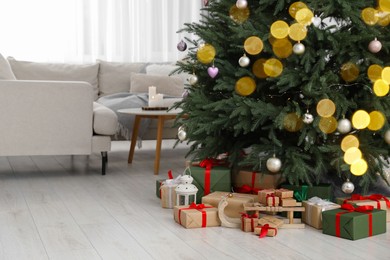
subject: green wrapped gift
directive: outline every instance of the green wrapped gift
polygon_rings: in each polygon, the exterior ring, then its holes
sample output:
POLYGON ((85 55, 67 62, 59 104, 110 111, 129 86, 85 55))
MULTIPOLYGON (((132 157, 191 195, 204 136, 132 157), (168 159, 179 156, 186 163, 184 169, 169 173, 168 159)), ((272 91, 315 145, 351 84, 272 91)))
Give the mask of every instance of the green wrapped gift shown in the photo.
POLYGON ((304 201, 309 199, 313 197, 318 197, 325 200, 333 201, 333 190, 331 184, 320 184, 311 186, 305 185, 298 185, 282 184, 281 187, 286 189, 293 190, 294 192, 294 198, 298 201, 304 201))
POLYGON ((216 191, 220 191, 231 192, 231 173, 230 168, 222 166, 213 166, 204 168, 200 166, 191 166, 186 169, 185 174, 190 175, 194 178, 193 183, 198 189, 197 195, 197 199, 196 203, 201 203, 202 197, 216 191))
POLYGON ((345 204, 339 209, 335 209, 322 212, 322 217, 323 233, 334 236, 348 239, 355 240, 379 234, 386 233, 386 211, 374 209, 372 206, 363 206, 355 207, 350 204, 345 204))

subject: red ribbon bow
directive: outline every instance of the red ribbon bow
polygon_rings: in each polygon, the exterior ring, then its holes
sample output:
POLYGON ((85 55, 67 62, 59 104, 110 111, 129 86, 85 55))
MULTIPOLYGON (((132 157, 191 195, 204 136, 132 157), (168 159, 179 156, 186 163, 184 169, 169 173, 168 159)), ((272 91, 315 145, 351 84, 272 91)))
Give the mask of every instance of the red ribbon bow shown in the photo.
POLYGON ((254 220, 258 218, 258 216, 255 212, 254 214, 241 213, 242 230, 244 230, 245 224, 245 220, 246 218, 251 220, 251 232, 255 231, 254 230, 254 220))
POLYGON ((274 228, 269 225, 270 224, 266 224, 261 226, 261 230, 259 236, 259 238, 261 238, 265 237, 270 229, 273 230, 275 230, 275 236, 277 233, 277 228, 274 228))
POLYGON ((390 208, 390 202, 388 198, 380 194, 374 194, 367 196, 363 196, 359 194, 353 194, 350 199, 345 199, 343 203, 347 203, 348 201, 361 200, 372 200, 377 202, 377 209, 381 209, 380 201, 383 199, 386 203, 387 208, 390 208))
POLYGON ((255 187, 256 172, 252 172, 251 186, 245 184, 237 189, 237 192, 241 193, 252 194, 258 194, 258 192, 262 189, 255 188, 254 185, 255 187))
POLYGON ((336 232, 336 236, 339 237, 340 237, 341 229, 340 220, 341 222, 341 215, 349 213, 356 212, 368 214, 369 234, 369 236, 372 236, 372 215, 371 211, 375 208, 374 207, 370 205, 367 205, 355 207, 351 204, 346 203, 341 206, 341 210, 342 209, 347 211, 337 213, 336 216, 336 226, 335 224, 336 232))

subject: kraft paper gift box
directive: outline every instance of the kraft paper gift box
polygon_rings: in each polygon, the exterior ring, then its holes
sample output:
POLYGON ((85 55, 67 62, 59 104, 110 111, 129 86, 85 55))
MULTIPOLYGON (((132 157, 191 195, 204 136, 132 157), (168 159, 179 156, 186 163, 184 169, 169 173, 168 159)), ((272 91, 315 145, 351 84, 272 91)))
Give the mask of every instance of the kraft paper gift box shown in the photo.
POLYGON ((275 195, 275 189, 265 189, 263 190, 262 190, 258 192, 258 195, 259 199, 258 197, 259 202, 263 204, 263 205, 267 205, 267 194, 269 198, 270 195, 275 195))
POLYGON ((296 200, 292 198, 283 198, 282 200, 281 198, 280 206, 285 207, 292 207, 296 206, 296 200))
POLYGON ((230 168, 222 166, 205 166, 205 168, 201 167, 203 160, 199 166, 193 166, 189 167, 185 170, 185 174, 190 175, 194 178, 193 183, 198 189, 197 196, 197 203, 200 203, 202 197, 211 193, 215 191, 221 191, 230 192, 232 187, 231 186, 231 173, 230 168))
POLYGON ((293 198, 294 192, 295 191, 291 190, 282 188, 280 189, 276 189, 275 192, 275 196, 277 196, 281 198, 282 199, 289 198, 293 198))
POLYGON ((375 209, 371 206, 361 206, 355 207, 351 204, 343 204, 340 209, 335 209, 322 212, 322 217, 323 233, 334 236, 348 239, 355 240, 364 238, 384 233, 386 233, 386 211, 375 209))
POLYGON ((307 201, 303 201, 302 204, 305 208, 305 210, 302 214, 302 221, 307 224, 317 229, 322 229, 322 212, 327 210, 336 209, 341 207, 340 205, 329 201, 323 200, 321 198, 317 197, 312 197, 314 198, 311 198, 307 201))
POLYGON ((272 216, 263 216, 265 217, 261 217, 258 221, 258 225, 259 226, 255 227, 254 232, 256 235, 260 235, 262 237, 266 235, 271 237, 276 236, 278 228, 282 226, 285 222, 283 220, 272 216), (262 233, 263 230, 263 235, 262 233))
POLYGON ((211 205, 217 208, 219 203, 223 197, 227 197, 228 205, 225 207, 224 212, 227 217, 236 218, 240 218, 242 213, 244 212, 244 203, 249 203, 258 202, 258 195, 237 193, 223 192, 217 191, 207 195, 202 198, 202 203, 211 205))
POLYGON ((168 208, 172 209, 176 204, 176 200, 177 198, 175 188, 176 188, 178 184, 172 183, 174 184, 163 184, 160 189, 161 191, 161 200, 160 198, 162 208, 168 208))
POLYGON ((243 213, 241 216, 241 230, 245 232, 254 232, 255 225, 256 227, 258 223, 258 215, 256 214, 249 214, 243 213))
POLYGON ((193 203, 190 205, 174 206, 174 217, 175 221, 187 229, 192 228, 196 228, 211 227, 220 226, 221 224, 220 220, 218 216, 218 209, 210 205, 204 204, 197 204, 193 203))
POLYGON ((386 211, 386 221, 390 223, 390 198, 388 198, 380 194, 374 194, 366 196, 362 196, 359 194, 353 194, 351 197, 347 198, 336 198, 336 203, 341 204, 339 205, 346 203, 354 204, 359 206, 366 205, 370 205, 377 209, 387 210, 386 211))
POLYGON ((156 181, 156 196, 159 198, 161 198, 161 189, 160 189, 163 183, 166 179, 159 179, 157 180, 156 181))
POLYGON ((265 189, 277 188, 283 180, 281 174, 268 174, 247 170, 235 168, 232 173, 233 185, 235 191, 239 193, 248 193, 257 194, 258 190, 265 189))
POLYGON ((318 197, 326 200, 333 201, 333 190, 331 184, 324 184, 320 183, 322 184, 317 184, 312 186, 306 185, 297 185, 283 184, 282 183, 281 188, 289 189, 294 191, 293 197, 299 202, 301 202, 313 197, 318 197))
POLYGON ((275 207, 279 206, 280 202, 280 198, 276 196, 273 194, 269 194, 267 195, 266 196, 266 204, 267 206, 271 206, 275 207))

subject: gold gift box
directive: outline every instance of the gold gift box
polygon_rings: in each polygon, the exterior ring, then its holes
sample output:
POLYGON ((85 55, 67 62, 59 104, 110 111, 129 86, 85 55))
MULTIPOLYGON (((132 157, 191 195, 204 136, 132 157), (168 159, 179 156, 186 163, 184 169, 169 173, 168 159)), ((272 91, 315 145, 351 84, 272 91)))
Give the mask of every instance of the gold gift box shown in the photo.
POLYGON ((267 195, 271 195, 275 194, 275 189, 265 189, 258 192, 258 198, 259 202, 265 205, 267 205, 267 195))
POLYGON ((254 228, 257 226, 258 220, 258 216, 256 215, 248 215, 246 216, 245 214, 241 216, 241 230, 245 232, 254 232, 254 228))
POLYGON ((292 190, 284 189, 283 188, 275 190, 275 195, 281 198, 281 199, 288 198, 293 198, 293 195, 294 191, 292 190))
POLYGON ((283 207, 292 207, 296 206, 296 200, 292 198, 285 198, 281 199, 280 205, 283 207))
POLYGON ((171 209, 176 205, 176 201, 177 197, 175 189, 177 186, 177 184, 173 185, 163 185, 160 187, 161 195, 161 204, 162 208, 167 208, 171 209))

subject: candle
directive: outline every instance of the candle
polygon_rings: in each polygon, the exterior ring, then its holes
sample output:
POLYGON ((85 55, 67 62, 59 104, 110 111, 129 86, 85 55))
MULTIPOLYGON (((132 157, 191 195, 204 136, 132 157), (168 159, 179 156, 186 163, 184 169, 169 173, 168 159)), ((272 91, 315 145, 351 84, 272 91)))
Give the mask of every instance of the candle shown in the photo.
POLYGON ((148 105, 150 107, 156 107, 158 106, 156 96, 149 96, 148 105))
POLYGON ((155 97, 157 104, 158 107, 162 107, 163 105, 163 94, 156 94, 156 97, 155 97))
POLYGON ((156 87, 154 86, 149 86, 148 90, 149 92, 148 91, 149 95, 149 99, 150 99, 155 96, 156 96, 156 87))

